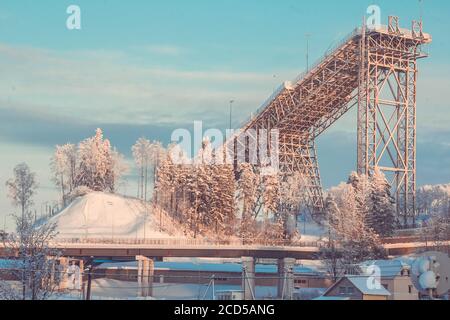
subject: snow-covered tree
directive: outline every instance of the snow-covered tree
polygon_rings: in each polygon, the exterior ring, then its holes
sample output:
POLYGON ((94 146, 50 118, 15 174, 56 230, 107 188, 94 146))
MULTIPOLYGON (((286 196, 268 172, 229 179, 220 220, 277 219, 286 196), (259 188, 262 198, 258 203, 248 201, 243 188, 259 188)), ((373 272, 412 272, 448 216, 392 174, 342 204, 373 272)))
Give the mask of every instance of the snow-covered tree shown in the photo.
POLYGON ((21 163, 14 168, 14 177, 6 182, 8 192, 8 196, 12 201, 15 206, 20 208, 22 217, 25 217, 26 212, 28 211, 33 204, 33 197, 39 184, 36 181, 36 175, 30 171, 30 169, 26 163, 21 163))
POLYGON ((215 152, 210 146, 209 142, 206 138, 194 161, 190 161, 176 145, 171 145, 158 165, 154 200, 168 212, 173 217, 186 226, 185 231, 195 237, 202 235, 223 240, 233 233, 235 222, 235 184, 233 166, 215 162, 215 152))
POLYGON ((247 163, 239 164, 239 173, 240 177, 238 181, 238 199, 242 205, 241 218, 241 227, 240 236, 246 243, 254 241, 255 235, 254 217, 253 215, 254 209, 257 204, 259 196, 258 191, 259 181, 259 177, 252 165, 247 163))
POLYGON ((153 141, 150 146, 150 158, 149 156, 150 163, 153 167, 153 180, 152 178, 153 186, 156 182, 156 180, 157 170, 165 156, 166 156, 166 151, 161 142, 157 141, 153 141))
POLYGON ((372 228, 379 236, 388 237, 393 235, 396 225, 396 215, 395 200, 391 194, 391 187, 384 175, 380 170, 375 170, 371 178, 370 183, 371 188, 370 191, 370 210, 367 218, 368 226, 372 228))
POLYGON ((54 175, 53 179, 55 183, 61 190, 61 202, 64 207, 67 203, 67 195, 73 191, 75 187, 75 182, 77 166, 77 153, 76 146, 72 144, 67 144, 63 145, 57 145, 55 152, 51 160, 51 169, 54 175))
POLYGON ((84 186, 89 188, 94 191, 103 191, 114 192, 119 178, 123 171, 118 168, 123 168, 118 152, 113 149, 108 139, 103 139, 103 133, 101 129, 97 129, 95 136, 87 139, 81 142, 78 147, 78 167, 75 187, 84 186))
POLYGON ((347 269, 343 251, 338 245, 338 242, 332 239, 329 239, 327 244, 320 248, 319 257, 324 264, 328 274, 333 282, 334 283, 342 277, 345 273, 347 269))
POLYGON ((448 204, 450 201, 450 184, 444 184, 440 185, 428 185, 420 187, 417 192, 417 205, 419 214, 433 215, 437 214, 438 215, 445 214, 448 208, 448 204))
POLYGON ((361 200, 366 198, 359 194, 361 189, 355 188, 355 184, 350 183, 355 180, 350 179, 348 184, 342 184, 337 187, 330 190, 331 196, 335 199, 336 207, 332 206, 332 210, 327 211, 329 215, 328 219, 331 229, 331 236, 336 238, 337 242, 342 250, 342 254, 343 260, 346 265, 352 265, 366 260, 379 258, 384 256, 384 252, 381 246, 380 239, 374 230, 368 226, 367 219, 366 204, 361 200))
POLYGON ((147 184, 148 172, 148 167, 150 163, 150 147, 151 145, 150 141, 143 137, 138 139, 136 143, 132 147, 132 153, 139 172, 138 191, 138 197, 142 199, 146 198, 147 192, 146 188, 147 184))
POLYGON ((450 205, 446 212, 442 214, 441 213, 437 214, 438 213, 432 214, 425 227, 422 231, 424 240, 432 242, 435 248, 434 250, 447 252, 448 248, 446 242, 450 240, 450 205))
POLYGON ((353 188, 355 193, 355 197, 357 209, 364 217, 368 217, 372 209, 371 196, 371 184, 370 177, 366 175, 362 174, 361 175, 355 172, 351 172, 348 182, 353 188))
POLYGON ((57 235, 56 231, 56 225, 49 223, 38 227, 34 225, 34 217, 29 210, 22 216, 14 215, 17 232, 9 235, 4 239, 3 244, 6 251, 12 256, 16 257, 13 269, 8 271, 20 284, 19 286, 9 283, 0 281, 0 299, 17 300, 45 300, 51 298, 55 291, 57 284, 52 276, 55 266, 56 261, 60 255, 60 251, 50 248, 49 243, 57 235))
POLYGON ((128 171, 129 168, 126 162, 124 155, 122 154, 114 147, 110 150, 110 154, 109 163, 110 168, 106 183, 111 191, 111 192, 115 192, 119 186, 122 178, 128 171))
POLYGON ((300 208, 306 198, 307 187, 306 189, 307 182, 306 177, 300 172, 295 172, 292 174, 286 175, 281 178, 280 187, 280 201, 279 214, 281 214, 284 222, 284 233, 285 239, 289 239, 293 237, 297 231, 296 228, 296 216, 299 214, 300 208))
POLYGON ((279 198, 280 186, 279 175, 277 173, 269 175, 265 175, 263 178, 264 189, 263 194, 263 199, 265 215, 265 220, 269 219, 268 218, 270 213, 276 213, 279 207, 279 198))
POLYGON ((326 226, 328 229, 328 239, 326 245, 321 247, 319 255, 320 259, 324 264, 331 279, 335 283, 345 272, 345 262, 342 248, 339 244, 339 240, 342 239, 342 234, 345 234, 343 222, 345 219, 341 213, 333 193, 328 193, 325 203, 326 226))

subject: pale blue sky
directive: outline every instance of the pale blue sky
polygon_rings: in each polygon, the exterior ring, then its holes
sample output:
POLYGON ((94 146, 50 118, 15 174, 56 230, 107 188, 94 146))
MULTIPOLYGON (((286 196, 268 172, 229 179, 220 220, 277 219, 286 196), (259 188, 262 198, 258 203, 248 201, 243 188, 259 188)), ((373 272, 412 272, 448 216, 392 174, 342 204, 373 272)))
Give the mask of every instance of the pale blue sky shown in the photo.
MULTIPOLYGON (((0 0, 0 217, 13 211, 5 195, 4 182, 10 175, 15 164, 25 160, 37 172, 41 185, 36 202, 39 212, 42 202, 56 199, 55 191, 49 181, 48 161, 54 145, 70 141, 75 142, 92 134, 96 127, 104 127, 106 136, 127 155, 132 144, 141 135, 167 142, 173 128, 190 126, 194 120, 203 120, 207 127, 224 127, 228 120, 228 100, 236 99, 234 121, 236 125, 259 106, 282 81, 293 78, 305 69, 305 34, 311 34, 311 61, 316 60, 331 46, 360 24, 368 5, 379 4, 384 24, 389 13, 400 16, 402 26, 409 29, 412 19, 418 19, 421 11, 418 0, 378 1, 354 0, 339 1, 211 0, 173 1, 27 0, 0 0), (69 31, 66 27, 66 9, 71 3, 81 7, 82 31, 69 31)), ((450 2, 443 0, 423 0, 424 29, 433 35, 434 42, 429 48, 430 58, 421 62, 418 101, 418 178, 420 184, 450 182, 450 107, 445 96, 450 88, 449 38, 450 22, 450 2)), ((322 177, 327 187, 344 180, 355 164, 355 112, 350 112, 321 138, 318 143, 322 177)), ((130 176, 129 186, 121 192, 134 194, 135 186, 130 176)))

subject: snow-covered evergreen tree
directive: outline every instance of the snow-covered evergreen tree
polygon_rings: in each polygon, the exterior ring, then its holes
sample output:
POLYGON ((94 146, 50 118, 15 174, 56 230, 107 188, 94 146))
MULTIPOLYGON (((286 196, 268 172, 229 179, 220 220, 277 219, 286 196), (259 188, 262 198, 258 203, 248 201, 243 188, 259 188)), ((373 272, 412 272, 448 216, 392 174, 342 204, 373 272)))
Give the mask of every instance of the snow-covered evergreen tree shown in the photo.
POLYGON ((239 171, 240 177, 238 181, 238 199, 242 206, 241 216, 241 223, 240 238, 246 243, 251 243, 255 237, 255 230, 253 212, 258 200, 258 188, 259 178, 252 165, 248 163, 239 164, 239 171))
POLYGON ((266 175, 263 178, 264 189, 263 194, 263 199, 265 215, 265 220, 269 219, 268 218, 270 213, 275 213, 279 210, 280 192, 280 186, 279 175, 275 173, 276 174, 266 175))
POLYGON ((448 208, 448 204, 450 200, 450 184, 443 184, 441 185, 428 185, 420 187, 417 192, 417 199, 418 213, 424 215, 440 215, 445 214, 448 208))
POLYGON ((355 172, 352 172, 348 180, 348 184, 350 184, 353 188, 355 193, 355 197, 357 209, 363 217, 368 217, 372 208, 371 195, 371 184, 369 176, 363 174, 361 175, 355 172))
MULTIPOLYGON (((366 203, 361 203, 361 199, 366 199, 362 195, 358 195, 361 189, 355 189, 354 184, 343 184, 330 190, 330 193, 335 200, 337 208, 328 211, 332 237, 336 236, 337 242, 342 249, 343 261, 346 265, 356 264, 365 260, 383 257, 384 252, 380 244, 380 239, 373 229, 368 226, 367 222, 366 203)), ((348 180, 350 182, 356 180, 348 180)))
POLYGON ((307 189, 306 187, 307 183, 306 177, 300 172, 295 172, 295 173, 282 177, 280 184, 280 213, 284 222, 284 236, 286 240, 290 239, 298 232, 295 225, 296 221, 296 217, 299 213, 301 205, 305 202, 307 189))
POLYGON ((100 191, 115 192, 117 182, 124 170, 124 163, 122 162, 122 158, 117 151, 113 149, 108 139, 103 139, 103 133, 101 129, 97 129, 95 136, 87 139, 81 142, 78 147, 78 167, 75 187, 85 186, 94 191, 100 191))
POLYGON ((367 218, 368 226, 372 228, 379 236, 386 237, 392 236, 396 225, 396 215, 395 200, 391 194, 391 187, 384 175, 380 170, 375 170, 371 178, 370 185, 371 183, 370 198, 370 206, 369 214, 367 218))
POLYGON ((423 240, 432 242, 436 251, 448 252, 448 247, 446 243, 450 238, 450 205, 446 212, 442 214, 435 213, 431 215, 431 218, 427 222, 426 226, 422 230, 423 235, 422 236, 423 240))

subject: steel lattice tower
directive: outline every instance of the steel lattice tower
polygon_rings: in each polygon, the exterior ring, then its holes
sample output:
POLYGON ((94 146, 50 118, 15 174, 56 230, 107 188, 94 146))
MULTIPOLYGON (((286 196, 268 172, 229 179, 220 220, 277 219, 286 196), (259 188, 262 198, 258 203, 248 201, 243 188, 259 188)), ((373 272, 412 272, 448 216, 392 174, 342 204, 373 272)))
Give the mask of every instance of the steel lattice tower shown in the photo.
MULTIPOLYGON (((242 127, 242 131, 227 141, 227 148, 233 150, 242 149, 247 153, 261 138, 258 133, 265 130, 277 129, 279 133, 278 156, 280 172, 287 174, 301 172, 308 182, 306 203, 313 214, 323 213, 324 203, 315 139, 353 107, 358 106, 358 144, 357 167, 359 173, 371 174, 376 168, 386 173, 397 201, 398 214, 406 225, 409 217, 414 217, 415 205, 416 165, 416 110, 417 60, 426 56, 421 49, 423 45, 431 42, 431 36, 423 32, 421 22, 413 22, 411 30, 399 29, 398 17, 389 17, 389 25, 372 28, 358 28, 331 50, 307 72, 301 75, 291 82, 285 82, 242 127)), ((274 152, 268 145, 269 153, 274 152)))
POLYGON ((427 56, 421 50, 422 45, 431 39, 423 34, 421 22, 413 22, 412 30, 407 32, 409 36, 403 36, 405 30, 399 29, 398 17, 390 17, 387 32, 363 32, 360 42, 361 60, 358 93, 358 173, 370 174, 377 168, 385 173, 392 187, 396 200, 398 216, 406 227, 415 216, 416 190, 416 98, 418 69, 417 60, 427 56))

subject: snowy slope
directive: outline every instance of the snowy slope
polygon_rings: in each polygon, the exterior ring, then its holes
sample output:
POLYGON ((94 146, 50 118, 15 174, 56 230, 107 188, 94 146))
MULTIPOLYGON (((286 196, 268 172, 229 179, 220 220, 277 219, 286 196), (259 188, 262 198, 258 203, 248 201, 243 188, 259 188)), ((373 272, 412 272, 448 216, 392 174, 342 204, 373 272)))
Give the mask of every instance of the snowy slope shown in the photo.
POLYGON ((168 217, 164 215, 163 227, 163 231, 160 233, 160 214, 154 214, 151 205, 145 205, 142 201, 117 195, 109 194, 98 192, 94 192, 77 199, 60 213, 49 221, 56 222, 58 227, 59 238, 140 238, 151 238, 184 237, 184 235, 177 230, 182 230, 182 228, 175 228, 176 224, 168 217))

